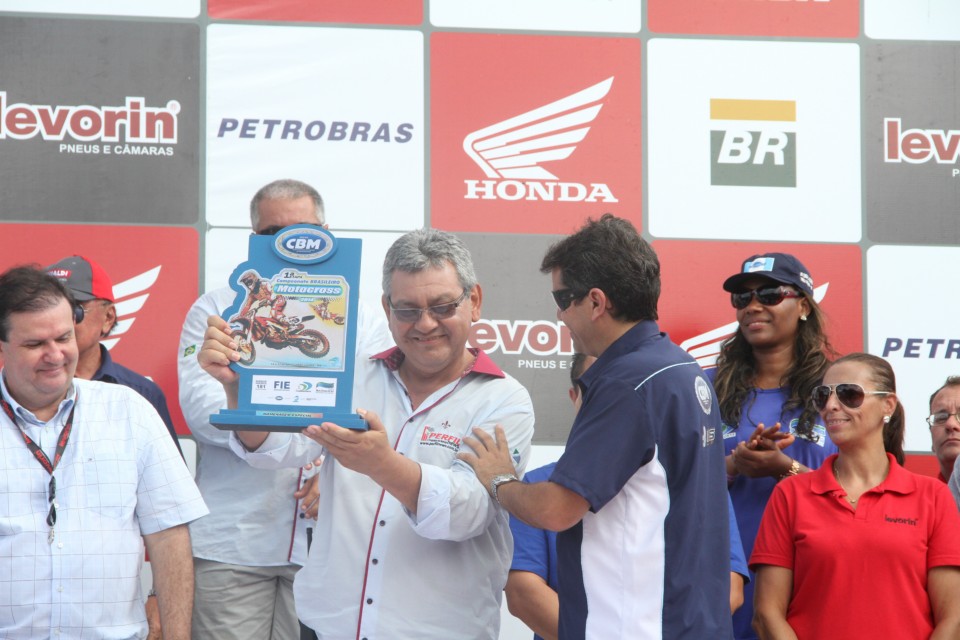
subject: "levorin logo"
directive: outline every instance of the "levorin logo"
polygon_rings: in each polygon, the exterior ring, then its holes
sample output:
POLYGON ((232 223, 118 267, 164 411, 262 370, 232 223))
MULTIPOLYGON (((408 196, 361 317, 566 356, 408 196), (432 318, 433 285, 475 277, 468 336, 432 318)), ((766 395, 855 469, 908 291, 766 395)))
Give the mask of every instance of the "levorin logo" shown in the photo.
POLYGON ((711 131, 711 185, 775 187, 796 187, 796 101, 782 100, 710 99, 710 116, 713 127, 711 131))

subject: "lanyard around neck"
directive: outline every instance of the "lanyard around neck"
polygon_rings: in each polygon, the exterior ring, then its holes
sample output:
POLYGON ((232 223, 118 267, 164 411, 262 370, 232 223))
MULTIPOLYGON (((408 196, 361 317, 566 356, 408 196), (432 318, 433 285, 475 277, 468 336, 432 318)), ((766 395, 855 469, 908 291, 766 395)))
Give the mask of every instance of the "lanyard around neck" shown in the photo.
MULTIPOLYGON (((64 452, 72 430, 74 413, 76 406, 76 396, 74 402, 66 422, 58 439, 53 461, 51 462, 47 456, 33 440, 29 437, 24 429, 20 429, 21 434, 27 446, 38 462, 48 473, 52 475, 64 452)), ((17 421, 13 408, 0 393, 0 405, 16 427, 17 421)))

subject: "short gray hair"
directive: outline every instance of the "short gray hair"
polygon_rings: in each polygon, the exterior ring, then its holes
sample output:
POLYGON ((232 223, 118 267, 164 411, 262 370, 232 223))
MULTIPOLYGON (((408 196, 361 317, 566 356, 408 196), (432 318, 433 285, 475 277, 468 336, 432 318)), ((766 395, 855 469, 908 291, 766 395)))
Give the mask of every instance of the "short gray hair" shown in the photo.
POLYGON ((443 268, 446 263, 450 263, 454 268, 463 289, 469 292, 477 285, 477 281, 470 253, 464 243, 452 233, 434 229, 421 229, 407 233, 396 240, 387 252, 384 260, 382 286, 384 295, 389 297, 392 274, 396 271, 416 273, 428 268, 443 268))
POLYGON ((262 187, 252 198, 250 205, 251 226, 255 231, 259 223, 259 205, 264 200, 287 199, 297 199, 308 196, 313 200, 317 219, 321 224, 325 224, 324 204, 322 198, 316 189, 306 183, 292 179, 280 179, 272 182, 262 187))

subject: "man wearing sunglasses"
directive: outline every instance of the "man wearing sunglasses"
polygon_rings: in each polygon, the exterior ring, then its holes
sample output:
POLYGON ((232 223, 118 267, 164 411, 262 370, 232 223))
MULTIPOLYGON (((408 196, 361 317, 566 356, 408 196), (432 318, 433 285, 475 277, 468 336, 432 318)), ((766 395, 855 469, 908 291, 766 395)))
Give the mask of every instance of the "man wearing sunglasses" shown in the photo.
POLYGON ((712 387, 695 361, 661 332, 656 324, 661 272, 656 254, 629 222, 606 214, 550 248, 541 263, 542 272, 550 274, 557 315, 569 328, 575 351, 599 358, 578 380, 584 397, 563 453, 548 481, 536 483, 517 482, 510 455, 515 443, 499 428, 494 437, 479 429, 466 442, 477 454, 460 453, 497 501, 518 518, 536 527, 557 531, 561 640, 581 638, 698 640, 731 637, 728 500, 723 480, 723 449, 718 407, 712 387))
POLYGON ((74 376, 79 356, 74 331, 81 312, 62 282, 38 269, 18 266, 0 275, 0 355, 4 363, 0 385, 0 487, 0 553, 7 571, 0 573, 0 638, 144 638, 148 629, 139 583, 144 543, 150 556, 164 638, 189 640, 193 590, 191 550, 187 523, 208 513, 201 496, 155 409, 140 395, 124 385, 83 380, 74 376))
MULTIPOLYGON (((194 612, 194 637, 224 640, 292 640, 301 636, 292 593, 293 578, 305 559, 308 536, 316 515, 316 476, 307 477, 298 469, 261 470, 249 466, 231 452, 228 445, 229 433, 210 425, 209 416, 228 405, 223 387, 199 367, 197 356, 210 315, 220 316, 235 300, 236 292, 227 285, 201 295, 188 312, 180 338, 178 368, 181 409, 200 450, 196 481, 212 513, 191 526, 196 570, 196 602, 194 612)), ((312 186, 296 180, 276 180, 259 189, 250 203, 250 221, 253 234, 272 235, 293 224, 312 224, 327 227, 322 197, 312 186)), ((371 353, 393 344, 382 317, 361 303, 358 318, 357 353, 371 353)), ((260 278, 242 274, 241 279, 253 298, 270 300, 270 292, 260 278)))
POLYGON ((955 462, 960 455, 960 376, 949 376, 943 385, 931 395, 929 404, 930 414, 926 419, 931 435, 933 452, 936 456, 940 467, 939 478, 946 483, 955 469, 955 462))
MULTIPOLYGON (((477 281, 468 249, 454 234, 426 228, 403 235, 388 249, 383 268, 383 306, 397 347, 356 361, 354 402, 370 429, 353 431, 332 423, 310 426, 301 434, 241 431, 230 437, 232 450, 253 465, 269 468, 301 465, 325 452, 327 458, 320 470, 320 512, 308 561, 296 577, 294 588, 299 618, 325 638, 387 638, 427 640, 495 640, 499 634, 500 602, 512 553, 508 516, 489 496, 470 468, 457 459, 464 438, 474 427, 492 433, 495 425, 511 437, 511 457, 521 474, 528 460, 533 429, 533 410, 529 395, 518 382, 501 371, 483 351, 466 347, 471 325, 481 317, 482 290, 477 281)), ((199 363, 225 386, 231 406, 236 405, 237 375, 228 365, 239 357, 220 317, 211 317, 199 363)))

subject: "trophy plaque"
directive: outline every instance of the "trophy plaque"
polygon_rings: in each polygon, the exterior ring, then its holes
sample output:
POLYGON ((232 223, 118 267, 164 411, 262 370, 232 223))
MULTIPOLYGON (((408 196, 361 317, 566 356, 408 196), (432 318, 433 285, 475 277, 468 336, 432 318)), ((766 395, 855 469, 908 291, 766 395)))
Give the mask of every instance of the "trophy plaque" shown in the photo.
POLYGON ((211 424, 225 430, 283 431, 297 432, 312 424, 331 422, 346 428, 367 429, 366 424, 352 409, 352 401, 362 240, 356 239, 337 239, 327 230, 315 225, 299 224, 284 228, 274 236, 252 235, 249 240, 249 257, 232 272, 229 285, 238 293, 234 303, 223 312, 231 336, 238 346, 240 360, 230 365, 239 375, 238 409, 225 409, 211 416, 211 424))

